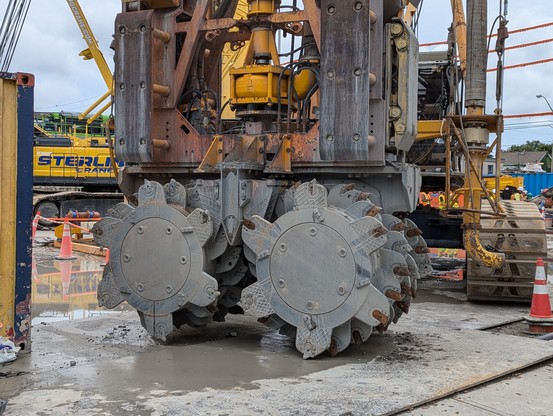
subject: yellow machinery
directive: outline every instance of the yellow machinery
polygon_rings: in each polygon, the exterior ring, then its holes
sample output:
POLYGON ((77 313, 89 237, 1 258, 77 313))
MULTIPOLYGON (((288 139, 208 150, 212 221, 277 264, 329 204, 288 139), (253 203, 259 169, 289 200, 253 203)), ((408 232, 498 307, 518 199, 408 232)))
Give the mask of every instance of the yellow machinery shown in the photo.
MULTIPOLYGON (((362 343, 375 331, 383 331, 408 311, 419 279, 431 273, 427 244, 413 218, 422 184, 421 163, 435 146, 415 157, 419 119, 434 122, 424 133, 427 139, 438 129, 444 148, 437 177, 449 192, 449 170, 455 164, 466 163, 459 191, 464 196, 465 206, 435 214, 456 226, 455 243, 469 252, 469 296, 518 300, 526 298, 531 261, 544 237, 515 232, 517 223, 504 212, 511 208, 534 221, 531 211, 497 205, 483 190, 481 166, 490 149, 489 133, 501 134, 502 114, 485 115, 486 28, 487 8, 484 0, 468 0, 468 41, 465 77, 467 112, 460 107, 463 76, 450 76, 431 58, 432 65, 419 65, 418 43, 412 24, 418 0, 302 0, 247 0, 246 15, 237 13, 238 1, 126 0, 115 22, 115 152, 125 165, 118 178, 128 203, 119 204, 93 230, 97 243, 110 248, 110 259, 98 288, 99 304, 112 309, 125 301, 137 310, 143 325, 152 336, 166 341, 174 329, 186 324, 197 328, 224 319, 227 313, 246 313, 294 338, 296 347, 306 359, 327 351, 333 356, 354 343, 362 343), (229 90, 223 90, 224 58, 229 49, 244 50, 244 59, 228 71, 229 90), (234 117, 226 118, 227 107, 234 111, 234 117), (531 250, 523 244, 534 238, 531 250)), ((455 53, 445 56, 447 70, 456 71, 455 53)))
POLYGON ((35 136, 33 146, 33 188, 34 192, 33 203, 35 213, 40 212, 41 216, 47 218, 56 218, 63 217, 70 210, 84 211, 88 210, 97 211, 103 215, 110 207, 123 199, 118 190, 114 166, 118 162, 113 160, 113 154, 110 150, 105 136, 89 136, 82 138, 71 135, 56 135, 39 128, 35 124, 35 136))
MULTIPOLYGON (((101 133, 88 134, 94 122, 112 105, 113 79, 111 71, 102 53, 78 1, 74 0, 66 1, 87 45, 87 49, 83 50, 80 54, 85 60, 94 59, 108 90, 102 96, 74 120, 75 125, 67 131, 47 130, 36 124, 33 157, 34 186, 35 194, 33 199, 34 211, 47 218, 57 218, 64 215, 70 210, 84 211, 91 210, 105 214, 110 207, 122 200, 122 195, 118 193, 116 176, 118 164, 110 142, 111 138, 108 123, 101 125, 101 133), (84 124, 85 135, 80 137, 76 134, 77 126, 84 124), (86 118, 93 110, 97 111, 91 116, 86 118)), ((48 124, 49 115, 45 115, 45 125, 48 124)), ((58 119, 66 117, 55 114, 58 119)))

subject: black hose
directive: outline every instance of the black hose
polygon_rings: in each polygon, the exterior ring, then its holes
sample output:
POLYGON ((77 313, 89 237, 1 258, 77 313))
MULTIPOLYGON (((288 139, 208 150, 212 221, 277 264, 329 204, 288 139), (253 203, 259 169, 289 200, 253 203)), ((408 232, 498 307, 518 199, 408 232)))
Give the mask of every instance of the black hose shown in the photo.
POLYGON ((553 340, 553 333, 547 333, 549 334, 542 335, 538 337, 536 338, 540 340, 544 340, 548 341, 553 340))

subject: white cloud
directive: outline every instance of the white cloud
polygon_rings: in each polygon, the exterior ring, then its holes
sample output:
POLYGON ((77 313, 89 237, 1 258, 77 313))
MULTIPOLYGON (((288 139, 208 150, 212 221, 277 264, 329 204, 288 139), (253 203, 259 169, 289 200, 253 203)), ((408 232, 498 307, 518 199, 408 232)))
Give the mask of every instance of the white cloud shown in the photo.
MULTIPOLYGON (((33 73, 36 77, 35 98, 35 107, 37 111, 81 111, 97 97, 105 93, 107 88, 93 60, 85 61, 78 55, 87 46, 65 0, 33 0, 10 69, 12 71, 33 73)), ((113 52, 108 48, 111 42, 115 17, 121 8, 121 2, 117 0, 80 0, 81 6, 108 64, 113 69, 113 52)))

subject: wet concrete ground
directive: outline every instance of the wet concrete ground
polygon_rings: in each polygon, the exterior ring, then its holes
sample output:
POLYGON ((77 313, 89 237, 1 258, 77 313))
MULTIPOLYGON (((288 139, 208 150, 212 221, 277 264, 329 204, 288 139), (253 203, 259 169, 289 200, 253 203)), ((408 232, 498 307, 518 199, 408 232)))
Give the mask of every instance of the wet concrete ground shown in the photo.
POLYGON ((136 312, 127 310, 105 311, 97 308, 94 287, 101 277, 101 257, 80 254, 69 277, 61 275, 53 258, 57 249, 40 248, 35 250, 37 263, 33 301, 33 353, 23 353, 14 364, 0 368, 6 378, 0 378, 0 398, 9 400, 5 415, 347 415, 388 414, 402 411, 406 414, 549 414, 553 403, 550 393, 532 401, 533 393, 545 392, 543 385, 550 387, 553 368, 549 362, 543 367, 510 379, 415 410, 409 408, 433 398, 439 398, 495 377, 553 357, 553 343, 506 334, 478 331, 482 327, 515 319, 528 313, 528 305, 472 304, 465 302, 463 282, 424 281, 410 313, 383 335, 375 335, 361 346, 353 346, 337 357, 320 357, 315 360, 302 360, 292 341, 244 316, 230 316, 227 322, 200 329, 185 328, 167 345, 156 344, 141 327, 136 312))

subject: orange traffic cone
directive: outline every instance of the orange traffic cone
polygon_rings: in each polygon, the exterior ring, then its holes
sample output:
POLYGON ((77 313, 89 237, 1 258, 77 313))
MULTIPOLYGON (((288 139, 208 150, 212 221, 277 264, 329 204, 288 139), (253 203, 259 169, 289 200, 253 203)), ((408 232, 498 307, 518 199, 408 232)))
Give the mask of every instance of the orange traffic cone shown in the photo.
POLYGON ((60 262, 59 265, 60 270, 61 274, 62 289, 62 293, 64 296, 64 300, 66 295, 69 293, 69 289, 71 280, 72 268, 72 263, 70 262, 60 262))
POLYGON ((100 264, 102 265, 100 266, 105 266, 109 263, 110 259, 110 252, 109 248, 104 248, 105 258, 104 262, 100 264))
POLYGON ((77 258, 73 255, 72 248, 72 243, 70 225, 68 219, 69 218, 65 218, 61 246, 59 255, 54 258, 61 260, 73 260, 77 258))
POLYGON ((534 289, 532 299, 531 308, 529 316, 535 318, 553 318, 549 297, 545 272, 544 265, 542 258, 537 258, 536 269, 534 289))
POLYGON ((40 211, 37 211, 37 212, 32 222, 32 242, 33 246, 35 242, 36 230, 37 232, 38 223, 40 215, 40 211))
POLYGON ((529 325, 529 332, 533 334, 540 334, 553 332, 553 314, 552 314, 548 291, 547 282, 544 265, 542 258, 537 258, 536 268, 535 281, 530 312, 528 317, 525 318, 529 325))

